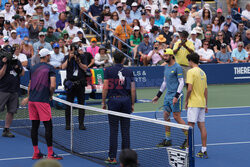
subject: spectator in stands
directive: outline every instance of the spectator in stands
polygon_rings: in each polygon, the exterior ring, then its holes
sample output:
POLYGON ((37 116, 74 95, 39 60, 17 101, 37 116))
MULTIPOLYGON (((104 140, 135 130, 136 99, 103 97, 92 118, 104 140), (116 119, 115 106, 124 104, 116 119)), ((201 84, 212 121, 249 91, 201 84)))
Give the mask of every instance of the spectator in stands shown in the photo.
POLYGON ((23 43, 22 41, 20 52, 26 55, 29 60, 34 54, 33 46, 30 44, 29 39, 27 36, 25 38, 24 36, 23 43))
POLYGON ((72 19, 68 21, 68 27, 67 25, 65 29, 68 33, 70 38, 72 38, 76 36, 78 31, 82 31, 83 33, 83 30, 78 28, 79 27, 75 26, 75 21, 72 19))
POLYGON ((238 45, 238 47, 233 50, 232 53, 233 62, 236 63, 244 63, 248 61, 248 54, 244 48, 244 44, 243 42, 239 42, 238 45))
POLYGON ((101 14, 99 18, 98 19, 98 23, 100 23, 105 27, 106 27, 106 23, 107 23, 109 19, 110 21, 111 14, 109 6, 106 4, 104 5, 104 9, 101 14))
POLYGON ((30 23, 28 23, 27 27, 29 31, 29 37, 31 42, 34 43, 38 41, 38 34, 40 31, 38 21, 38 17, 37 15, 33 15, 32 20, 30 20, 30 23))
POLYGON ((93 57, 94 59, 95 55, 99 52, 99 47, 97 45, 97 39, 95 38, 91 38, 91 46, 87 47, 87 50, 86 51, 90 53, 91 53, 91 54, 93 57))
POLYGON ((231 37, 232 39, 232 34, 229 30, 229 27, 230 25, 226 23, 225 25, 224 23, 224 26, 221 32, 224 34, 224 38, 223 38, 225 42, 225 43, 229 44, 230 42, 231 37))
POLYGON ((67 45, 68 47, 71 43, 71 39, 70 39, 67 31, 65 30, 63 30, 61 34, 61 38, 64 39, 66 47, 67 45))
POLYGON ((18 37, 17 34, 16 30, 12 30, 11 33, 11 37, 9 39, 9 44, 12 46, 15 44, 21 45, 22 40, 20 40, 22 39, 18 37))
POLYGON ((249 43, 246 47, 246 50, 248 54, 248 62, 250 62, 250 45, 249 43))
POLYGON ((153 0, 148 0, 144 1, 145 3, 143 5, 143 7, 146 6, 144 7, 149 6, 151 7, 151 14, 154 15, 155 14, 155 10, 159 9, 159 8, 156 3, 155 4, 153 0))
POLYGON ((130 45, 133 49, 132 50, 133 58, 135 59, 137 54, 137 50, 140 43, 142 42, 143 38, 142 34, 140 32, 140 28, 137 26, 136 25, 133 29, 133 34, 131 34, 130 39, 130 45))
POLYGON ((155 12, 155 25, 159 27, 162 27, 164 25, 165 21, 165 17, 163 16, 161 16, 160 12, 161 13, 159 9, 156 9, 155 12))
POLYGON ((29 31, 25 26, 25 18, 24 17, 20 17, 20 24, 18 28, 16 29, 18 37, 22 38, 20 39, 23 40, 24 38, 25 37, 29 37, 29 31))
POLYGON ((127 9, 131 7, 126 4, 127 0, 121 0, 123 10, 125 11, 127 9))
POLYGON ((204 41, 208 41, 209 43, 209 44, 208 48, 214 50, 215 47, 217 43, 215 39, 212 39, 212 32, 210 31, 206 31, 205 34, 205 39, 202 40, 202 43, 204 43, 204 41))
POLYGON ((181 15, 183 16, 180 16, 181 24, 180 23, 179 27, 176 28, 177 33, 178 32, 181 32, 185 30, 185 31, 190 32, 191 31, 191 27, 188 25, 187 24, 187 19, 185 15, 181 15))
POLYGON ((129 26, 133 29, 136 25, 137 26, 140 28, 140 32, 143 34, 144 33, 144 29, 143 28, 140 24, 140 21, 138 19, 134 19, 132 24, 129 26))
POLYGON ((212 24, 207 24, 205 28, 205 31, 210 31, 212 33, 212 37, 210 38, 215 39, 217 33, 213 33, 212 28, 213 27, 212 24))
POLYGON ((246 32, 243 22, 239 22, 238 25, 238 31, 236 32, 240 32, 242 40, 243 38, 244 40, 246 36, 246 32))
POLYGON ((230 63, 231 56, 230 52, 227 51, 227 47, 228 45, 224 43, 221 45, 221 49, 218 53, 217 51, 216 57, 217 61, 219 64, 223 64, 230 63))
POLYGON ((163 5, 162 8, 161 16, 165 17, 163 18, 170 17, 168 11, 168 7, 165 5, 163 5))
POLYGON ((3 13, 5 17, 5 22, 6 20, 12 22, 13 21, 12 17, 16 14, 10 10, 11 6, 12 5, 8 2, 6 3, 5 3, 4 7, 5 5, 5 9, 2 11, 0 12, 3 13))
MULTIPOLYGON (((242 11, 241 7, 238 7, 237 1, 236 3, 233 3, 231 7, 232 7, 231 12, 232 10, 231 14, 232 18, 233 19, 238 22, 243 20, 241 18, 242 14, 241 16, 242 11)), ((234 0, 233 2, 235 2, 234 0)))
POLYGON ((218 17, 215 17, 212 23, 212 32, 213 34, 217 34, 220 30, 219 19, 218 17))
MULTIPOLYGON (((196 0, 191 0, 189 5, 187 5, 187 8, 191 10, 194 5, 198 6, 196 4, 196 0)), ((197 9, 196 8, 196 10, 197 10, 197 9)))
POLYGON ((106 29, 108 34, 108 38, 109 40, 114 33, 115 33, 115 29, 116 29, 119 24, 120 26, 120 23, 119 16, 117 12, 113 12, 111 15, 111 18, 108 20, 106 29))
POLYGON ((19 0, 14 0, 12 1, 11 12, 12 10, 15 14, 18 8, 19 0))
POLYGON ((196 18, 194 17, 198 15, 198 6, 196 4, 191 6, 193 7, 189 10, 191 10, 190 13, 191 17, 196 18))
POLYGON ((166 38, 166 42, 164 43, 168 46, 166 47, 169 47, 171 42, 173 38, 173 33, 169 31, 170 27, 169 23, 165 23, 163 27, 161 32, 159 33, 161 34, 165 37, 163 38, 166 38))
POLYGON ((149 19, 150 17, 154 17, 153 16, 151 13, 151 9, 152 9, 150 5, 146 5, 145 8, 146 13, 146 17, 149 19))
POLYGON ((133 20, 130 15, 130 9, 126 9, 125 12, 127 24, 130 24, 128 25, 132 24, 133 20))
POLYGON ((157 42, 159 42, 159 49, 162 50, 160 49, 164 50, 168 48, 166 44, 165 45, 166 39, 161 33, 156 39, 157 42))
POLYGON ((154 43, 156 40, 156 39, 159 35, 159 28, 157 26, 153 26, 151 30, 150 29, 149 37, 149 41, 150 43, 154 43))
POLYGON ((17 9, 16 14, 17 14, 21 17, 25 17, 26 13, 26 11, 25 11, 23 6, 19 4, 17 9))
POLYGON ((86 0, 84 1, 80 1, 80 5, 79 3, 80 7, 81 13, 83 12, 88 13, 88 11, 90 7, 90 6, 94 4, 94 0, 86 0))
POLYGON ((195 30, 192 30, 190 34, 191 34, 191 38, 189 40, 193 42, 195 48, 195 52, 196 52, 201 48, 202 44, 201 40, 197 38, 197 34, 195 30))
POLYGON ((78 31, 77 34, 77 38, 78 36, 81 41, 81 44, 88 45, 89 45, 89 42, 85 37, 82 31, 78 31))
POLYGON ((39 4, 36 4, 35 10, 35 14, 34 12, 33 14, 38 16, 39 20, 42 18, 43 18, 43 13, 44 15, 43 11, 43 7, 41 3, 37 3, 39 4))
POLYGON ((176 10, 172 10, 172 12, 171 21, 174 28, 174 33, 175 31, 181 24, 181 20, 180 20, 178 16, 177 18, 177 15, 178 11, 176 10))
POLYGON ((192 31, 195 27, 198 27, 203 28, 202 19, 201 21, 201 16, 197 15, 195 17, 195 22, 191 27, 192 31))
POLYGON ((180 15, 184 15, 184 10, 185 12, 186 6, 184 4, 184 0, 178 0, 178 12, 180 15))
POLYGON ((20 45, 16 44, 15 44, 12 46, 15 51, 13 55, 15 57, 20 61, 23 67, 26 67, 24 68, 25 70, 28 65, 28 60, 26 55, 21 53, 20 52, 20 45))
POLYGON ((212 18, 212 12, 210 8, 210 5, 207 3, 204 4, 202 9, 198 11, 199 14, 202 18, 203 14, 202 16, 204 10, 209 10, 210 12, 210 18, 212 18))
POLYGON ((232 22, 232 17, 233 16, 229 15, 226 17, 226 21, 221 24, 220 30, 222 31, 224 27, 225 23, 226 24, 230 27, 228 27, 228 32, 229 30, 232 34, 233 37, 237 31, 237 27, 235 23, 232 22))
POLYGON ((155 42, 154 43, 153 50, 150 51, 147 56, 147 62, 151 62, 151 61, 153 62, 149 64, 156 65, 160 65, 164 63, 165 61, 163 59, 164 52, 163 50, 165 49, 160 49, 159 44, 159 42, 157 41, 155 42))
POLYGON ((51 6, 53 6, 49 4, 49 0, 42 0, 44 8, 43 10, 44 14, 46 12, 51 12, 51 6))
POLYGON ((216 46, 214 47, 214 51, 216 54, 219 50, 220 52, 221 46, 224 42, 227 46, 227 49, 230 53, 232 51, 230 45, 231 44, 227 42, 229 41, 226 41, 224 37, 224 33, 222 32, 218 32, 216 39, 217 39, 216 42, 216 46))
POLYGON ((149 36, 146 32, 144 35, 144 39, 143 42, 140 43, 138 47, 138 49, 139 57, 138 57, 141 63, 142 62, 145 65, 143 66, 147 66, 148 65, 147 58, 148 53, 152 50, 153 50, 153 44, 149 42, 149 36))
POLYGON ((140 20, 141 18, 141 13, 138 9, 138 4, 135 2, 133 2, 131 6, 132 8, 132 10, 130 12, 130 16, 132 19, 132 20, 136 19, 140 20))
POLYGON ((130 149, 126 149, 122 150, 119 157, 120 165, 122 167, 138 167, 138 162, 137 153, 134 151, 130 149))
POLYGON ((11 48, 11 46, 9 44, 9 36, 4 36, 3 39, 3 45, 2 43, 1 48, 5 49, 6 47, 11 48))
MULTIPOLYGON (((115 36, 116 36, 126 43, 128 43, 129 38, 130 40, 130 36, 132 33, 132 29, 126 22, 126 18, 121 18, 120 21, 121 19, 121 24, 117 26, 117 28, 115 30, 115 36)), ((122 48, 122 44, 121 41, 118 41, 118 47, 121 51, 122 48)), ((114 43, 115 45, 116 40, 114 37, 113 45, 114 43)))
POLYGON ((210 10, 206 9, 204 9, 202 13, 201 21, 202 21, 203 26, 208 25, 206 24, 211 24, 212 20, 212 16, 210 12, 210 10))
POLYGON ((155 18, 153 16, 149 18, 149 23, 146 27, 146 29, 145 29, 148 34, 150 31, 154 26, 155 22, 155 18))
MULTIPOLYGON (((99 5, 99 0, 95 0, 93 5, 90 6, 88 11, 88 15, 90 16, 92 20, 97 21, 97 19, 101 14, 103 10, 103 6, 101 5, 99 5)), ((98 27, 96 26, 98 25, 94 24, 96 28, 98 27)), ((92 24, 93 26, 93 23, 92 24)))
POLYGON ((169 32, 173 32, 172 33, 176 32, 176 30, 174 26, 172 25, 171 18, 169 17, 167 17, 165 22, 169 24, 170 25, 169 32))
POLYGON ((40 32, 47 32, 47 30, 44 26, 44 19, 40 19, 39 22, 39 26, 38 24, 40 32))
POLYGON ((54 33, 54 29, 52 27, 48 27, 47 32, 45 38, 45 42, 47 42, 51 44, 52 45, 57 41, 58 41, 57 37, 52 33, 54 33))
POLYGON ((223 16, 223 12, 221 8, 218 8, 217 11, 218 12, 214 15, 212 20, 214 20, 216 17, 219 18, 219 26, 221 26, 221 24, 225 21, 225 17, 223 16))
POLYGON ((99 53, 96 54, 94 58, 95 64, 97 67, 102 68, 111 66, 113 63, 112 59, 111 58, 110 54, 107 53, 107 49, 103 46, 102 45, 99 49, 99 53))
POLYGON ((116 5, 114 0, 107 0, 107 3, 110 8, 110 12, 112 13, 116 11, 116 5))
POLYGON ((124 10, 123 11, 123 7, 122 3, 118 3, 116 7, 118 9, 116 10, 119 16, 119 18, 125 17, 126 16, 124 10))
POLYGON ((248 46, 246 45, 250 44, 250 30, 249 28, 246 32, 246 36, 243 40, 245 46, 248 46))
POLYGON ((230 43, 232 50, 236 48, 237 48, 238 44, 238 42, 241 42, 242 41, 241 34, 240 32, 237 32, 234 37, 233 39, 232 37, 230 43))
POLYGON ((50 18, 56 22, 59 20, 59 15, 58 8, 56 4, 53 4, 51 7, 51 9, 50 18))
POLYGON ((189 33, 185 31, 184 31, 180 33, 181 40, 178 40, 175 44, 173 48, 173 49, 177 63, 182 67, 184 76, 184 80, 186 78, 186 74, 189 69, 190 69, 189 66, 187 58, 187 55, 194 52, 195 50, 194 46, 192 41, 188 40, 189 33))
POLYGON ((59 45, 59 52, 63 53, 65 57, 67 54, 68 56, 68 49, 65 45, 65 41, 63 39, 59 39, 59 43, 58 41, 59 45))
POLYGON ((54 43, 53 46, 53 50, 50 54, 50 60, 49 64, 51 65, 56 69, 61 69, 62 67, 62 63, 64 59, 65 56, 62 52, 61 54, 59 47, 60 49, 60 47, 58 43, 54 43))
MULTIPOLYGON (((53 0, 53 3, 57 5, 58 9, 58 11, 59 13, 64 12, 66 11, 66 7, 68 2, 68 0, 53 0)), ((78 6, 78 12, 80 9, 78 4, 78 6)))
POLYGON ((171 42, 169 47, 172 48, 173 48, 175 44, 180 38, 178 31, 177 33, 176 31, 173 35, 173 40, 171 42))
POLYGON ((209 47, 209 43, 208 41, 204 41, 203 44, 202 48, 200 48, 197 52, 197 53, 200 57, 200 63, 204 64, 207 63, 215 63, 216 61, 215 56, 213 50, 208 48, 209 47))
MULTIPOLYGON (((54 20, 50 19, 50 12, 46 11, 45 13, 44 11, 44 26, 47 30, 48 27, 54 27, 52 28, 56 30, 57 28, 54 20)), ((60 15, 59 16, 60 18, 60 15)))
POLYGON ((31 13, 31 14, 35 13, 35 7, 36 7, 34 3, 34 0, 28 0, 28 4, 24 5, 24 9, 26 12, 27 13, 31 13))
POLYGON ((0 12, 0 33, 2 33, 4 28, 4 14, 0 12))
POLYGON ((145 31, 148 31, 146 30, 147 26, 151 23, 149 23, 149 19, 146 17, 146 13, 144 9, 141 13, 141 19, 139 20, 140 22, 140 24, 145 31))
POLYGON ((11 26, 13 29, 17 29, 15 28, 19 27, 19 22, 20 16, 16 14, 17 15, 15 15, 12 17, 13 21, 11 24, 11 26))
POLYGON ((195 22, 194 18, 190 15, 190 9, 186 8, 185 11, 184 15, 186 18, 187 23, 185 24, 187 25, 189 30, 191 31, 191 27, 195 22))
POLYGON ((37 52, 39 48, 40 47, 42 46, 42 47, 47 49, 51 51, 52 51, 51 45, 49 43, 45 42, 45 34, 47 33, 41 32, 39 34, 39 41, 33 44, 34 54, 35 55, 36 55, 39 53, 37 52))
POLYGON ((246 9, 244 10, 243 10, 241 18, 245 26, 248 26, 246 27, 250 28, 250 3, 249 1, 246 5, 246 9))
POLYGON ((64 29, 66 27, 67 19, 66 21, 67 17, 66 19, 66 13, 62 12, 61 14, 60 12, 59 19, 56 23, 57 32, 60 32, 61 33, 64 29))

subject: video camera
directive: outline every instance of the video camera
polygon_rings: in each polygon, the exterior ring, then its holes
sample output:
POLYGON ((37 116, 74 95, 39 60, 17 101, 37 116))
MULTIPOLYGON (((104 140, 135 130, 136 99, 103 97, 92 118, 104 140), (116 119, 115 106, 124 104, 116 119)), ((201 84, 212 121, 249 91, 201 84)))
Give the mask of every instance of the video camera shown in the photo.
POLYGON ((71 44, 71 49, 74 49, 74 55, 77 57, 81 56, 80 55, 78 51, 79 47, 80 46, 76 43, 72 43, 74 44, 71 44))
POLYGON ((7 59, 7 63, 12 66, 15 67, 17 64, 18 66, 18 61, 17 57, 15 57, 13 56, 15 51, 15 48, 14 48, 9 45, 7 45, 2 48, 4 49, 0 49, 0 60, 2 60, 5 56, 7 59))

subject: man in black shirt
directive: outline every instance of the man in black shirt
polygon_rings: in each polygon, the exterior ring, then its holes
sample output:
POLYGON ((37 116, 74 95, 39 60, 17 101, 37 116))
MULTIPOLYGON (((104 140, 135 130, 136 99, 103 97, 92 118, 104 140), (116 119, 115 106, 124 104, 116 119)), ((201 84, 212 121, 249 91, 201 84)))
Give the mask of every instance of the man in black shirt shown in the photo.
POLYGON ((24 70, 21 63, 17 58, 15 60, 15 58, 11 60, 6 56, 8 53, 10 58, 12 53, 0 51, 1 56, 0 61, 0 112, 4 112, 5 106, 7 107, 7 112, 6 116, 5 125, 2 135, 4 137, 15 137, 9 130, 11 124, 15 113, 17 112, 18 104, 18 93, 20 85, 20 76, 24 76, 24 70))
POLYGON ((205 34, 205 39, 202 40, 202 43, 204 43, 204 41, 208 41, 209 43, 209 49, 212 49, 214 52, 214 47, 215 47, 217 43, 216 44, 216 40, 212 39, 212 32, 210 31, 206 31, 205 34))
MULTIPOLYGON (((86 57, 83 56, 79 54, 77 48, 72 45, 71 45, 70 49, 69 54, 68 56, 65 56, 64 62, 62 65, 62 69, 66 69, 66 80, 64 83, 65 88, 67 91, 67 101, 72 102, 73 102, 75 97, 77 97, 78 103, 79 104, 83 105, 85 101, 85 92, 86 78, 87 62, 86 57)), ((79 120, 79 129, 81 130, 85 130, 84 122, 85 110, 83 109, 79 109, 78 122, 79 120)), ((70 130, 71 125, 70 123, 71 117, 70 110, 70 106, 67 106, 65 113, 66 123, 66 130, 70 130)))
POLYGON ((170 43, 172 40, 173 33, 169 31, 170 26, 169 23, 165 23, 160 34, 161 34, 166 38, 166 42, 165 42, 168 47, 169 47, 170 43))

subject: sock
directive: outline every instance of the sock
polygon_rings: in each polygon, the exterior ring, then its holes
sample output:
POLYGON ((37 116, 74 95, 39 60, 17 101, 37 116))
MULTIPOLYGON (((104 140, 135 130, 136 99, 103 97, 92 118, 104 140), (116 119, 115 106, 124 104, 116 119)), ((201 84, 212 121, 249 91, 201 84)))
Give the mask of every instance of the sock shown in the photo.
POLYGON ((207 147, 202 147, 201 150, 203 154, 207 149, 207 147))
POLYGON ((185 130, 184 133, 187 138, 188 135, 188 131, 185 130))
POLYGON ((48 155, 52 155, 53 153, 53 147, 52 146, 48 146, 48 155))
POLYGON ((170 139, 171 133, 172 132, 167 132, 166 130, 165 135, 166 140, 172 140, 170 139))
POLYGON ((39 152, 39 150, 38 146, 33 146, 34 152, 36 154, 40 153, 39 152))

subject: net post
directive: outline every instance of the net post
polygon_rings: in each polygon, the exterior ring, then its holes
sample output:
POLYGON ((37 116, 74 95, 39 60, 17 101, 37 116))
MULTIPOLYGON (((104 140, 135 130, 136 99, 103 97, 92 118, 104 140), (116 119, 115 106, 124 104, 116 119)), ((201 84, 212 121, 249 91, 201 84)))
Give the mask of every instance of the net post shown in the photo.
POLYGON ((195 158, 194 151, 195 153, 194 146, 194 130, 191 126, 188 130, 188 137, 189 153, 189 167, 195 167, 195 158))
POLYGON ((73 119, 73 107, 71 104, 70 109, 70 116, 71 114, 70 120, 70 124, 71 128, 70 133, 70 149, 72 153, 73 151, 73 132, 74 128, 73 119))

